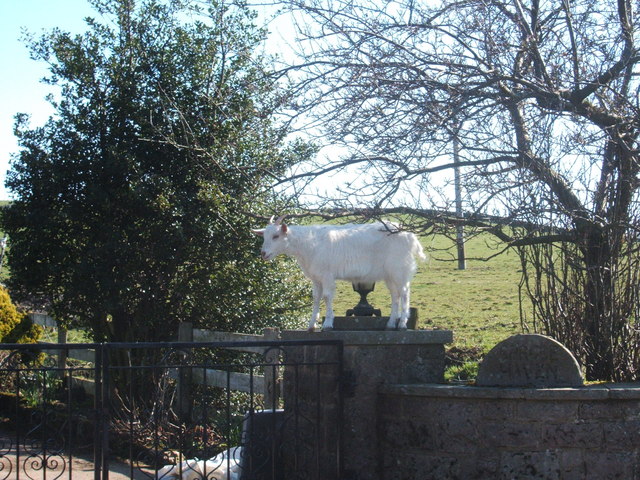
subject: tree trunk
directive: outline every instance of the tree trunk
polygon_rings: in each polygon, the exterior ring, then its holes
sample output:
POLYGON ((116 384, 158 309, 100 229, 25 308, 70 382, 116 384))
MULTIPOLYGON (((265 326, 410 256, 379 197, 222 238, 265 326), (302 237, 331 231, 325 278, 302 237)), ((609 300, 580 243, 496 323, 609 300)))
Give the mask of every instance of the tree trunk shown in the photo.
POLYGON ((615 331, 615 327, 618 322, 614 319, 615 307, 616 279, 614 278, 616 254, 612 250, 612 237, 616 233, 607 233, 601 227, 593 226, 586 236, 583 249, 585 273, 584 280, 584 328, 585 340, 584 344, 585 352, 584 362, 587 380, 612 380, 616 365, 614 340, 620 335, 615 331))

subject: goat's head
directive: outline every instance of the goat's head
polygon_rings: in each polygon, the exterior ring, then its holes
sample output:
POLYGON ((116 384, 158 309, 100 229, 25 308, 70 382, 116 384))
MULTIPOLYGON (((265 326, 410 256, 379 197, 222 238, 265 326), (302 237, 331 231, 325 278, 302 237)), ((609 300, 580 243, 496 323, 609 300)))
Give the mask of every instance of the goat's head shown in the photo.
POLYGON ((274 222, 272 217, 270 222, 264 229, 252 230, 253 233, 259 236, 263 237, 263 243, 261 251, 261 255, 264 260, 272 260, 280 254, 284 252, 288 243, 288 229, 287 225, 283 223, 284 215, 281 216, 274 222))

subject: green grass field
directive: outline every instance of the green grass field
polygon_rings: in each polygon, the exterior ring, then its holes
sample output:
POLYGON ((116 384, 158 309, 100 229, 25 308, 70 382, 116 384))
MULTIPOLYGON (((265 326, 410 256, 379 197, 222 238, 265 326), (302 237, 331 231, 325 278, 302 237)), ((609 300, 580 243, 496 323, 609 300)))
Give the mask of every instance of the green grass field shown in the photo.
MULTIPOLYGON (((489 235, 482 235, 468 240, 466 246, 467 270, 458 270, 453 242, 443 236, 426 237, 421 240, 429 259, 424 263, 420 264, 412 285, 411 305, 418 308, 418 328, 429 329, 448 329, 453 331, 455 346, 463 348, 479 347, 486 352, 500 341, 516 333, 521 333, 518 292, 520 279, 520 263, 515 251, 507 251, 488 260, 483 260, 498 252, 500 248, 489 235)), ((336 315, 342 315, 356 304, 359 298, 349 283, 339 282, 335 308, 336 315)), ((390 310, 390 296, 384 283, 380 282, 373 293, 367 299, 386 316, 390 310)), ((526 299, 523 307, 526 313, 526 299)))

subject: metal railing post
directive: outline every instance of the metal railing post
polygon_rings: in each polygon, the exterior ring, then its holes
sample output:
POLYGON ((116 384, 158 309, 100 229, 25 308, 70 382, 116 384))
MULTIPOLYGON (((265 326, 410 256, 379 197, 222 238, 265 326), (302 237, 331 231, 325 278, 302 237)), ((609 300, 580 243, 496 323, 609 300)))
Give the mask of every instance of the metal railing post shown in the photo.
POLYGON ((102 393, 102 375, 103 353, 102 345, 96 345, 95 352, 94 377, 95 382, 94 407, 94 480, 101 480, 101 471, 103 463, 102 458, 103 454, 102 441, 102 428, 103 430, 102 419, 103 402, 102 393))
MULTIPOLYGON (((182 420, 187 422, 191 420, 193 408, 191 390, 193 373, 192 368, 185 366, 178 367, 177 392, 177 398, 178 404, 177 408, 179 415, 182 420)), ((179 342, 193 342, 193 324, 190 322, 183 322, 179 324, 178 338, 179 342)), ((187 365, 191 354, 191 350, 184 353, 187 365)))
POLYGON ((110 420, 110 411, 111 407, 110 402, 111 397, 110 378, 110 351, 109 344, 106 343, 101 345, 103 346, 103 368, 101 392, 102 399, 102 411, 101 415, 102 419, 102 439, 103 452, 102 456, 103 460, 102 466, 103 472, 103 480, 109 480, 109 442, 110 420))

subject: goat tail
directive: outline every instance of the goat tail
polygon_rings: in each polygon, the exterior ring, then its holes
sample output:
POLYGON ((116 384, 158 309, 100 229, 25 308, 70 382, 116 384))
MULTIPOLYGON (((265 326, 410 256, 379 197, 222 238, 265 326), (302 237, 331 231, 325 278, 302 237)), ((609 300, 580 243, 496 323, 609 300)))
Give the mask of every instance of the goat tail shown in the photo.
POLYGON ((427 260, 427 256, 424 252, 422 245, 417 236, 413 235, 411 250, 413 256, 418 258, 419 260, 423 262, 427 260))

